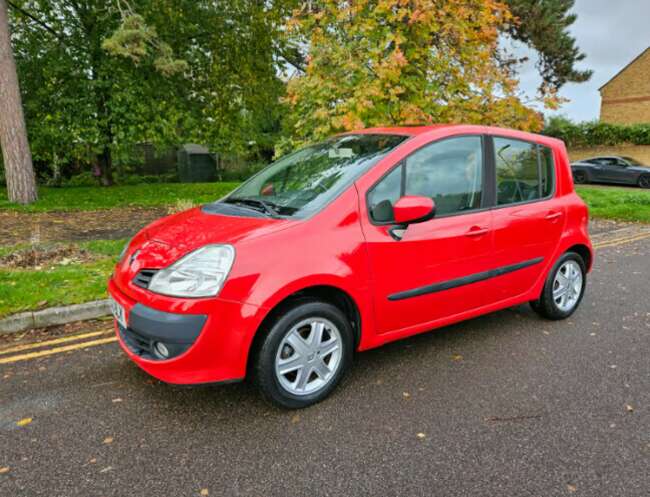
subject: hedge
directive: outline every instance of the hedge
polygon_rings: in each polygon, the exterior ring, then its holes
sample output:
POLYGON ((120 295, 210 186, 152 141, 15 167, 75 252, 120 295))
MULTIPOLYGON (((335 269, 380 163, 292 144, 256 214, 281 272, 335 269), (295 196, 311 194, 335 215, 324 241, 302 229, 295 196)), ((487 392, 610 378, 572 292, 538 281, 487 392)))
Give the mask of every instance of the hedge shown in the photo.
POLYGON ((565 118, 555 117, 549 120, 542 134, 561 139, 570 147, 612 146, 621 144, 650 145, 650 124, 626 125, 618 125, 596 122, 574 123, 565 118))

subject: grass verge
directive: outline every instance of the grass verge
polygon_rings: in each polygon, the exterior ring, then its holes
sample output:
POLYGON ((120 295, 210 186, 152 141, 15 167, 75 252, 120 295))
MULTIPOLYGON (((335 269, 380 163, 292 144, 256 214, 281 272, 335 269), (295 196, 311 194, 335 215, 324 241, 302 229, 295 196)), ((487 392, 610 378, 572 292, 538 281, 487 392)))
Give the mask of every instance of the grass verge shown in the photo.
MULTIPOLYGON (((106 298, 106 290, 107 282, 116 260, 126 241, 127 240, 100 240, 80 243, 76 246, 96 256, 96 260, 84 263, 76 263, 56 264, 30 269, 0 268, 0 318, 16 313, 63 305, 76 304, 106 298)), ((10 251, 28 248, 28 246, 0 247, 0 256, 10 253, 10 251)))
POLYGON ((44 187, 39 187, 39 200, 34 204, 23 206, 9 202, 5 189, 0 190, 0 210, 7 210, 23 212, 76 211, 87 211, 113 208, 118 207, 152 207, 174 205, 181 200, 191 201, 195 204, 207 203, 218 199, 234 189, 240 183, 232 182, 222 182, 220 183, 184 183, 150 184, 116 186, 104 188, 100 187, 68 187, 64 188, 44 187))
POLYGON ((645 190, 633 188, 611 187, 577 186, 576 191, 587 204, 590 210, 590 216, 596 218, 611 219, 625 221, 650 223, 650 190, 645 190))

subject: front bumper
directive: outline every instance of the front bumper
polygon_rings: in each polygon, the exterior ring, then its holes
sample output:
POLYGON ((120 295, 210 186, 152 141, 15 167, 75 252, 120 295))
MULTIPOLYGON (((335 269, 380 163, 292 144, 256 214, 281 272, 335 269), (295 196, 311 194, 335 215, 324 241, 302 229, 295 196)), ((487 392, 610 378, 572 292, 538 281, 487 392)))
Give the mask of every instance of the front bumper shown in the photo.
POLYGON ((111 279, 108 289, 110 294, 126 311, 127 329, 115 323, 116 332, 122 349, 143 370, 164 382, 175 384, 198 384, 240 380, 245 377, 249 349, 256 331, 264 316, 264 311, 257 306, 212 298, 207 305, 205 300, 195 304, 173 299, 167 303, 154 296, 148 302, 144 294, 141 302, 136 301, 124 292, 111 279), (157 341, 163 342, 170 351, 171 359, 163 359, 153 351, 153 344, 157 341))

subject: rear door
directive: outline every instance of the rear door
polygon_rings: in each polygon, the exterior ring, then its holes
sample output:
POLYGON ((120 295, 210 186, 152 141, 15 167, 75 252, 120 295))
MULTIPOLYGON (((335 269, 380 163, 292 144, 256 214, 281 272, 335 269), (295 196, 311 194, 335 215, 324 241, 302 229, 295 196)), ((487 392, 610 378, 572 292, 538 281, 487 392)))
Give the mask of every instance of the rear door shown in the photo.
POLYGON ((477 277, 490 270, 492 262, 492 213, 489 208, 488 184, 484 145, 485 139, 480 135, 465 135, 445 139, 426 145, 413 153, 386 173, 380 180, 360 191, 365 201, 362 211, 362 222, 370 264, 378 333, 401 332, 408 334, 409 329, 486 305, 495 299, 489 283, 477 277), (431 197, 437 205, 437 216, 424 223, 409 225, 398 242, 387 232, 392 225, 392 206, 402 195, 416 195, 431 197))
POLYGON ((490 141, 491 153, 495 168, 496 186, 496 203, 493 220, 494 232, 494 266, 503 274, 495 280, 495 289, 504 298, 514 297, 529 291, 540 276, 559 242, 565 221, 565 209, 561 201, 555 197, 557 174, 555 164, 560 161, 552 149, 529 142, 511 138, 495 136, 490 141))

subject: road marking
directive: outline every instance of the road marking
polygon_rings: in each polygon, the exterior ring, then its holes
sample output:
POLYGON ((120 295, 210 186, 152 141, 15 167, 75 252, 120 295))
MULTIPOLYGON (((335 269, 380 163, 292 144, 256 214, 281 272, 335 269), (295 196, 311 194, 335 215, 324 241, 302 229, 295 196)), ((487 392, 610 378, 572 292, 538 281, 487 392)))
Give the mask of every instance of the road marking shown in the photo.
POLYGON ((16 346, 4 349, 0 349, 0 355, 12 353, 59 344, 98 336, 115 332, 110 329, 108 330, 93 332, 71 336, 63 337, 47 341, 37 342, 26 344, 16 346))
POLYGON ((650 233, 644 233, 633 236, 626 237, 610 240, 600 242, 594 245, 594 248, 598 249, 612 247, 634 242, 645 239, 650 238, 650 233))
POLYGON ((60 353, 106 344, 117 341, 117 337, 113 336, 108 338, 99 339, 55 348, 51 349, 12 356, 0 358, 0 364, 5 364, 28 360, 34 359, 60 353))

